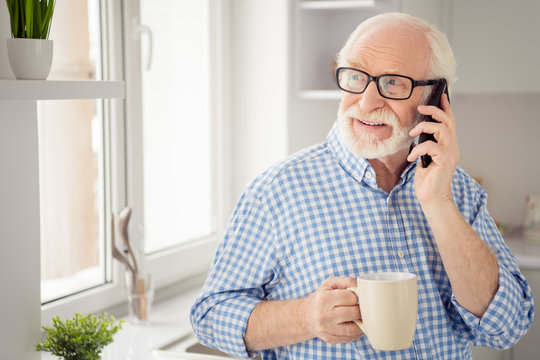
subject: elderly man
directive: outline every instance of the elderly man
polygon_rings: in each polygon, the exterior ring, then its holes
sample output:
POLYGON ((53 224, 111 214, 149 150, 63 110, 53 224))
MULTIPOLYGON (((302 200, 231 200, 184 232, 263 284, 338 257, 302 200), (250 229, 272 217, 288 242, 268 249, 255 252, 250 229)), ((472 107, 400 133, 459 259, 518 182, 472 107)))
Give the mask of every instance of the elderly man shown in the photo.
POLYGON ((233 214, 203 289, 192 309, 192 325, 200 341, 236 356, 247 358, 259 353, 265 359, 471 359, 470 344, 503 349, 513 346, 531 326, 534 308, 531 291, 487 210, 485 191, 457 165, 459 156, 455 120, 446 95, 441 96, 441 108, 423 105, 433 90, 434 79, 446 78, 451 86, 455 76, 455 60, 445 36, 423 21, 404 14, 390 13, 368 19, 353 32, 338 56, 337 82, 343 91, 337 120, 324 143, 306 149, 267 170, 244 192, 233 214), (376 351, 352 320, 361 318, 355 295, 346 289, 355 285, 355 275, 382 271, 412 272, 418 277, 418 317, 414 341, 409 349, 394 351, 376 351), (433 134, 435 139, 414 146, 413 141, 422 133, 433 134), (424 169, 419 160, 422 155, 431 155, 432 163, 424 169), (419 122, 420 114, 430 115, 438 122, 419 122))

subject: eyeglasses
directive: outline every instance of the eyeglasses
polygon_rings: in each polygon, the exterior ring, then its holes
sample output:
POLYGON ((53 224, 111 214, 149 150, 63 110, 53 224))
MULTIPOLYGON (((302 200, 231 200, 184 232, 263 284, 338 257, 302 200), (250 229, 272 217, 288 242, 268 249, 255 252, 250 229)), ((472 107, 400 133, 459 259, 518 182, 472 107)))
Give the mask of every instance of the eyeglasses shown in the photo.
POLYGON ((386 74, 374 77, 363 71, 357 69, 345 67, 339 67, 336 71, 336 78, 338 86, 340 89, 350 93, 361 94, 366 90, 370 82, 373 81, 376 83, 379 94, 385 98, 397 100, 407 100, 411 95, 414 87, 432 85, 436 84, 438 80, 425 80, 417 81, 407 76, 400 75, 386 74))

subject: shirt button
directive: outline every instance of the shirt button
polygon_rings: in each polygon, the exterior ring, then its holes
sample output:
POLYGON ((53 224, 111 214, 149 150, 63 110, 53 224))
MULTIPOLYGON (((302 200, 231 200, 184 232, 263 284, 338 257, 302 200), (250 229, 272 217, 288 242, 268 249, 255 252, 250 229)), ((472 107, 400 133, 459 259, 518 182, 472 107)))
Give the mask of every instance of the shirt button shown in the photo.
POLYGON ((371 179, 372 177, 372 173, 368 171, 369 172, 366 172, 365 176, 367 179, 371 179))
POLYGON ((398 250, 398 256, 401 258, 403 258, 405 254, 404 253, 404 252, 400 250, 399 252, 398 250))

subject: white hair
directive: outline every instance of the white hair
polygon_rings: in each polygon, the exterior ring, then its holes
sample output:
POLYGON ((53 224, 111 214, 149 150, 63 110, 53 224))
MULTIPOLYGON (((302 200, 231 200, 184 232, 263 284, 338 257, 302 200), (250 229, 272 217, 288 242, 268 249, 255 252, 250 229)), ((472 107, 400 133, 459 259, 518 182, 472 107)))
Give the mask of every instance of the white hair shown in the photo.
MULTIPOLYGON (((351 34, 343 47, 337 55, 336 62, 338 67, 349 66, 347 59, 357 39, 369 30, 378 27, 392 27, 399 31, 406 29, 412 31, 419 31, 423 33, 427 39, 429 52, 428 71, 428 77, 432 79, 445 78, 448 82, 449 90, 456 79, 456 61, 452 50, 446 36, 434 26, 423 20, 403 13, 385 13, 369 18, 361 23, 351 34)), ((429 87, 426 87, 426 94, 429 94, 429 87)))

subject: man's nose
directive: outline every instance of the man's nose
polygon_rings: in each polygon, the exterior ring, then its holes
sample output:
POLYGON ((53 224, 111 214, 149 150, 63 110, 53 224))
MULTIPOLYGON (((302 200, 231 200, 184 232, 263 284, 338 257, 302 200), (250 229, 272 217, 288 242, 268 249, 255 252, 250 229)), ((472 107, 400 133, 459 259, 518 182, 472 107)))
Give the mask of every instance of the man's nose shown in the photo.
POLYGON ((360 97, 359 102, 360 109, 366 112, 369 112, 384 106, 384 99, 379 93, 375 81, 371 81, 364 92, 360 97))

